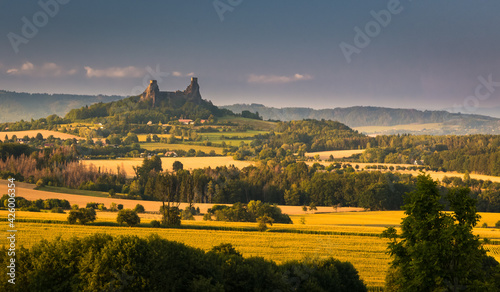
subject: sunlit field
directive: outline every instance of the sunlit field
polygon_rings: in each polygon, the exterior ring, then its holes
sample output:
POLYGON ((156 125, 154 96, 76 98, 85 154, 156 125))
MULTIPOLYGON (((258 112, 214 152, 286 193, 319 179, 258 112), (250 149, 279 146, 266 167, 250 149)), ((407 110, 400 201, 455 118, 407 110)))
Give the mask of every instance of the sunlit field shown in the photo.
MULTIPOLYGON (((161 157, 163 170, 172 169, 173 162, 180 161, 183 165, 184 169, 188 170, 192 169, 210 167, 214 168, 220 166, 228 166, 233 165, 239 168, 242 168, 253 164, 253 162, 235 160, 229 156, 219 156, 215 157, 161 157)), ((124 169, 128 177, 133 177, 135 174, 133 168, 141 165, 144 159, 142 158, 131 158, 129 159, 99 160, 82 160, 81 163, 88 165, 92 164, 97 167, 105 168, 109 170, 116 171, 117 167, 124 169)))
POLYGON ((170 151, 180 150, 189 151, 190 149, 194 149, 196 151, 202 151, 208 154, 213 150, 217 154, 222 154, 223 148, 219 147, 206 146, 193 144, 175 144, 159 143, 151 142, 149 143, 141 143, 141 148, 148 150, 151 150, 166 149, 170 151))
POLYGON ((338 159, 347 158, 353 155, 362 153, 366 150, 336 150, 334 151, 327 151, 313 152, 305 153, 306 158, 307 157, 315 157, 317 154, 321 160, 326 160, 330 158, 330 155, 332 155, 334 159, 338 159))
POLYGON ((70 134, 60 132, 56 131, 44 130, 29 130, 25 131, 14 131, 0 132, 0 135, 2 139, 7 135, 10 139, 13 135, 16 135, 19 140, 25 136, 27 136, 30 138, 35 137, 38 133, 42 134, 43 138, 45 139, 51 135, 55 138, 59 138, 63 140, 70 139, 84 139, 84 138, 70 134))
MULTIPOLYGON (((350 261, 358 270, 361 277, 370 288, 375 289, 383 286, 390 259, 386 252, 387 240, 377 236, 388 226, 398 226, 404 215, 402 211, 374 212, 355 212, 291 215, 294 224, 274 224, 265 232, 257 232, 256 223, 201 221, 199 216, 197 221, 183 221, 182 228, 159 229, 148 227, 150 220, 160 220, 160 214, 140 214, 141 222, 140 227, 118 227, 116 221, 117 212, 97 212, 97 221, 87 226, 65 224, 67 214, 59 214, 40 212, 25 212, 17 211, 17 219, 29 222, 17 222, 18 242, 26 247, 30 247, 42 239, 52 240, 58 237, 69 238, 73 236, 82 237, 96 233, 104 233, 112 235, 136 235, 144 237, 156 232, 163 238, 176 241, 207 250, 220 243, 230 243, 246 257, 259 256, 273 260, 279 263, 291 260, 298 260, 306 258, 323 258, 332 256, 343 261, 350 261), (50 219, 52 223, 43 223, 50 219)), ((500 240, 500 230, 493 228, 476 228, 474 233, 496 241, 500 240)), ((500 214, 481 213, 484 222, 493 225, 500 218, 500 214)), ((485 246, 489 254, 500 260, 500 245, 489 244, 485 246)), ((1 218, 6 218, 6 211, 0 211, 1 218)), ((0 243, 5 244, 7 239, 1 238, 0 243)))

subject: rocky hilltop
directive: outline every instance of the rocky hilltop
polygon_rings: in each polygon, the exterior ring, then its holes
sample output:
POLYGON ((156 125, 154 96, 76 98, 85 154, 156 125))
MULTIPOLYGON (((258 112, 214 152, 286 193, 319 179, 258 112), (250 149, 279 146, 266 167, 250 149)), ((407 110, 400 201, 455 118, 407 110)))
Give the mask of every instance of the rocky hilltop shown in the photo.
POLYGON ((161 103, 165 101, 169 102, 170 101, 183 100, 195 103, 196 104, 201 104, 202 99, 198 82, 198 78, 192 76, 191 80, 191 84, 183 91, 167 92, 169 91, 160 91, 159 87, 156 80, 151 80, 149 85, 146 89, 142 94, 140 100, 146 102, 151 102, 152 106, 154 107, 161 103))

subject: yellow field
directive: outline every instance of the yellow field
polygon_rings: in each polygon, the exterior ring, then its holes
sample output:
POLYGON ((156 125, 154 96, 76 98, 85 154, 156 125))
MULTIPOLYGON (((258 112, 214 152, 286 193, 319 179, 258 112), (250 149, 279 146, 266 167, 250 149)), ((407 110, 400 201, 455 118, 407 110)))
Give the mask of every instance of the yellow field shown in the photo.
MULTIPOLYGON (((140 142, 146 142, 147 136, 150 135, 152 137, 154 134, 137 134, 139 141, 140 142)), ((167 138, 171 137, 171 134, 156 134, 159 138, 167 138)))
POLYGON ((307 157, 314 157, 315 155, 319 155, 321 160, 325 160, 330 158, 330 155, 332 155, 334 159, 338 159, 347 158, 353 155, 362 153, 366 150, 336 150, 334 151, 325 151, 315 152, 305 153, 306 158, 307 157))
POLYGON ((26 131, 16 131, 0 132, 0 137, 4 138, 6 134, 10 138, 14 135, 16 135, 18 139, 22 138, 25 136, 32 137, 36 137, 37 134, 40 133, 42 134, 44 139, 45 139, 51 135, 52 135, 56 138, 59 138, 63 140, 70 139, 84 139, 84 138, 70 134, 58 132, 57 131, 41 130, 30 130, 26 131))
MULTIPOLYGON (((185 169, 190 170, 200 168, 224 166, 234 165, 239 168, 242 168, 253 164, 253 162, 235 160, 229 156, 220 156, 216 157, 161 157, 163 170, 172 169, 173 162, 180 161, 183 165, 185 169)), ((109 170, 116 171, 117 167, 124 169, 127 174, 127 177, 133 177, 135 174, 132 166, 139 166, 143 163, 143 158, 133 158, 131 159, 99 160, 84 160, 80 161, 85 165, 93 165, 97 167, 105 168, 109 170)))
MULTIPOLYGON (((357 268, 362 279, 370 286, 382 286, 389 261, 389 257, 385 254, 386 246, 386 240, 375 237, 307 234, 245 231, 222 231, 210 230, 176 229, 135 228, 123 227, 106 227, 32 223, 17 223, 17 243, 26 247, 31 246, 42 239, 52 240, 59 236, 66 239, 75 236, 81 237, 97 233, 106 233, 112 235, 137 235, 143 237, 156 233, 163 238, 184 243, 191 246, 208 250, 214 246, 223 243, 230 243, 246 257, 253 256, 261 256, 267 259, 271 259, 279 263, 290 260, 299 260, 305 257, 320 258, 331 256, 343 261, 349 261, 357 268)), ((5 241, 3 237, 0 242, 5 245, 5 241)))
MULTIPOLYGON (((184 229, 158 229, 142 227, 90 226, 17 222, 17 243, 29 247, 42 239, 52 240, 57 237, 68 238, 74 236, 82 237, 96 233, 106 233, 112 235, 137 235, 144 237, 156 232, 160 237, 184 243, 191 246, 208 250, 221 243, 230 243, 246 257, 253 256, 260 256, 280 263, 291 260, 299 260, 305 257, 320 258, 331 256, 343 261, 350 261, 359 272, 361 277, 369 287, 382 287, 390 260, 386 252, 387 240, 373 235, 382 233, 385 225, 399 224, 403 212, 370 212, 293 215, 294 224, 275 224, 266 232, 244 231, 244 228, 256 227, 256 223, 242 223, 191 221, 183 221, 184 229), (210 230, 210 226, 232 228, 233 230, 210 230), (305 224, 300 224, 301 218, 305 218, 305 224), (324 232, 321 234, 311 234, 311 232, 324 232), (205 229, 196 228, 204 225, 205 229), (235 230, 242 227, 241 231, 235 230)), ((67 214, 35 213, 17 211, 17 218, 41 220, 66 220, 67 214)), ((115 222, 117 212, 97 212, 97 222, 115 222)), ((479 228, 474 231, 481 233, 483 229, 487 238, 499 239, 500 230, 491 228, 485 229, 479 228)), ((489 254, 500 260, 500 246, 488 245, 489 254)), ((143 224, 153 219, 159 219, 159 215, 149 214, 140 214, 143 224)), ((495 220, 500 214, 488 214, 490 220, 495 220)), ((0 240, 0 245, 7 243, 4 235, 0 240)), ((7 211, 0 211, 0 216, 5 219, 7 211)))

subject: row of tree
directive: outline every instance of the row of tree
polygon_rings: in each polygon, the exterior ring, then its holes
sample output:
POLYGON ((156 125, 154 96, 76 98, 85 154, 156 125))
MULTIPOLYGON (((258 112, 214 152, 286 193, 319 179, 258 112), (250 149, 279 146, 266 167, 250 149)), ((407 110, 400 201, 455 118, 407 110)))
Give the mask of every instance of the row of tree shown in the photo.
MULTIPOLYGON (((131 185, 136 193, 148 198, 155 198, 169 202, 208 203, 248 203, 253 200, 271 203, 293 205, 308 205, 312 203, 319 206, 344 206, 361 207, 373 210, 398 210, 403 204, 404 195, 415 188, 416 178, 410 174, 406 174, 372 171, 356 172, 351 168, 340 169, 334 168, 329 172, 314 165, 310 167, 303 162, 281 163, 270 161, 239 169, 234 167, 224 167, 197 169, 190 172, 182 169, 182 164, 177 162, 172 172, 163 172, 160 158, 144 159, 143 166, 136 168, 136 177, 131 185)), ((489 181, 481 181, 470 179, 464 181, 456 179, 456 184, 451 184, 449 180, 445 179, 442 185, 442 194, 446 193, 448 187, 455 187, 460 186, 460 181, 467 186, 473 186, 473 194, 478 200, 481 211, 492 210, 500 207, 500 184, 489 181)))

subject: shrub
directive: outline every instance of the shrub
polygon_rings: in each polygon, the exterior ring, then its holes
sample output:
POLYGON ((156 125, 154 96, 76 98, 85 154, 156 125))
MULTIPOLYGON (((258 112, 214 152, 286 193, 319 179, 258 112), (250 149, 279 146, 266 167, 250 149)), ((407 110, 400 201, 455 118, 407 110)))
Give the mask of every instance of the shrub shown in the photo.
POLYGON ((160 213, 162 214, 163 218, 163 224, 167 226, 180 226, 181 224, 181 214, 180 210, 176 207, 171 207, 165 206, 165 210, 162 205, 160 208, 160 213))
POLYGON ((37 207, 33 205, 30 206, 25 207, 21 207, 20 210, 21 211, 36 212, 40 212, 40 209, 37 207))
POLYGON ((274 221, 273 219, 265 215, 263 216, 262 216, 257 219, 258 225, 258 230, 262 232, 267 230, 267 224, 270 224, 272 227, 272 225, 274 221))
POLYGON ((203 220, 206 221, 212 221, 213 219, 212 220, 212 215, 210 213, 206 213, 205 215, 204 213, 203 220))
POLYGON ((186 209, 182 211, 182 219, 185 220, 194 220, 194 214, 192 213, 196 213, 196 210, 193 208, 188 206, 188 207, 184 208, 186 209))
POLYGON ((500 228, 500 220, 495 223, 495 228, 500 228))
POLYGON ((118 212, 117 221, 120 225, 123 223, 125 223, 130 227, 134 226, 140 223, 140 218, 135 211, 134 211, 130 209, 123 209, 118 212))
POLYGON ((110 206, 110 211, 116 212, 117 210, 118 212, 117 204, 113 202, 112 202, 110 206))
POLYGON ((37 189, 41 188, 45 185, 43 179, 39 179, 36 183, 36 187, 37 189))
POLYGON ((70 224, 75 224, 79 221, 79 224, 85 225, 87 223, 92 222, 96 220, 96 213, 94 209, 92 208, 80 208, 82 209, 75 210, 71 210, 67 219, 70 224))
POLYGON ((55 207, 51 209, 51 213, 64 213, 64 211, 62 207, 55 207))
POLYGON ((98 206, 99 204, 95 202, 90 202, 86 204, 86 208, 98 209, 98 206))
POLYGON ((149 223, 153 226, 151 227, 159 228, 161 225, 160 221, 156 220, 153 220, 149 223))
POLYGON ((122 204, 118 204, 117 207, 118 210, 122 210, 123 209, 123 205, 122 204))
POLYGON ((139 204, 137 204, 134 209, 135 212, 138 213, 145 213, 145 209, 143 205, 139 204))

